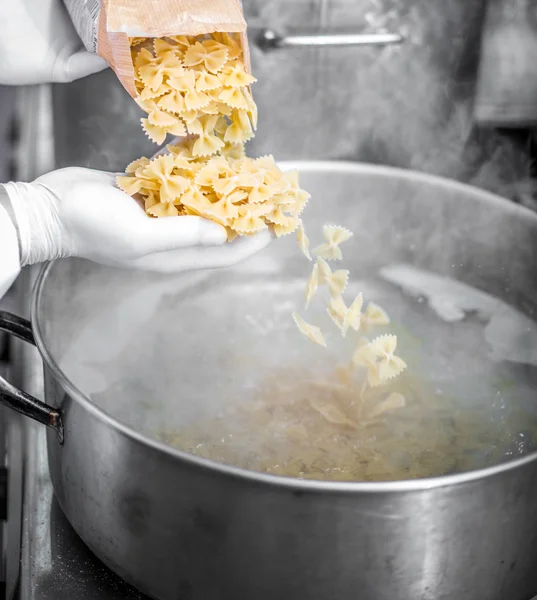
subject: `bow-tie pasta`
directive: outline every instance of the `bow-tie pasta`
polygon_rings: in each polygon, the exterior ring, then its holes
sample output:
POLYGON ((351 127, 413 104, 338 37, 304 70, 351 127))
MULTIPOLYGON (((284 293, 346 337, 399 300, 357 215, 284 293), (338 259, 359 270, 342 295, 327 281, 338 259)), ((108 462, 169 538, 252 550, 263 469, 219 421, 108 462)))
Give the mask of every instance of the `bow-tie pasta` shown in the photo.
MULTIPOLYGON (((249 87, 257 80, 246 70, 240 41, 234 34, 215 33, 202 36, 173 36, 160 39, 131 38, 132 56, 138 94, 136 101, 147 114, 141 121, 144 132, 155 143, 162 144, 169 134, 182 138, 177 144, 168 147, 169 154, 152 159, 140 158, 127 167, 125 176, 118 177, 117 184, 125 192, 143 201, 147 215, 151 217, 198 215, 227 227, 229 242, 239 236, 252 235, 270 227, 278 237, 294 232, 302 226, 300 216, 308 201, 310 195, 300 188, 296 172, 281 172, 271 155, 254 159, 246 157, 244 144, 253 137, 257 124, 257 109, 249 87)), ((301 247, 307 255, 307 239, 302 229, 301 247)))
MULTIPOLYGON (((350 330, 362 333, 374 327, 389 325, 390 320, 386 312, 379 306, 371 302, 367 306, 366 310, 362 312, 364 302, 362 293, 358 294, 348 307, 343 296, 349 280, 349 271, 342 269, 333 272, 326 260, 342 260, 344 256, 339 245, 353 238, 353 233, 344 227, 325 225, 323 229, 324 243, 314 249, 317 260, 307 281, 305 291, 305 308, 308 309, 319 288, 326 285, 329 293, 326 311, 344 338, 350 330)), ((342 368, 346 375, 342 388, 348 391, 354 387, 353 372, 358 366, 366 369, 359 395, 361 407, 366 401, 365 393, 368 387, 375 388, 386 384, 402 373, 407 367, 406 363, 395 354, 398 338, 394 335, 382 335, 371 341, 364 337, 358 341, 357 348, 351 359, 350 368, 342 368)), ((323 333, 318 326, 308 323, 294 311, 292 316, 300 332, 314 342, 323 346, 327 345, 323 333)), ((369 409, 369 418, 377 417, 383 414, 404 406, 404 398, 398 394, 391 394, 388 398, 369 409)), ((298 229, 297 239, 300 250, 310 261, 309 244, 302 222, 298 229)))
POLYGON ((257 124, 257 111, 249 86, 257 80, 245 70, 241 45, 233 34, 215 33, 199 37, 182 36, 152 39, 134 38, 131 42, 136 86, 138 93, 137 103, 149 116, 142 120, 142 126, 147 136, 156 143, 163 143, 168 133, 177 136, 189 134, 199 135, 204 140, 192 148, 195 156, 210 156, 222 148, 225 142, 244 143, 252 137, 257 124), (217 117, 209 120, 203 118, 208 116, 217 117))
POLYGON ((151 159, 141 158, 129 165, 126 175, 117 178, 117 184, 125 192, 143 201, 148 215, 155 217, 189 215, 198 215, 218 223, 228 229, 228 239, 233 240, 238 235, 252 235, 268 227, 272 228, 278 237, 296 231, 301 223, 299 216, 307 199, 307 193, 297 187, 297 180, 280 170, 271 156, 254 159, 247 157, 233 158, 220 152, 208 158, 196 155, 194 149, 199 142, 207 143, 201 135, 168 147, 169 153, 151 159))

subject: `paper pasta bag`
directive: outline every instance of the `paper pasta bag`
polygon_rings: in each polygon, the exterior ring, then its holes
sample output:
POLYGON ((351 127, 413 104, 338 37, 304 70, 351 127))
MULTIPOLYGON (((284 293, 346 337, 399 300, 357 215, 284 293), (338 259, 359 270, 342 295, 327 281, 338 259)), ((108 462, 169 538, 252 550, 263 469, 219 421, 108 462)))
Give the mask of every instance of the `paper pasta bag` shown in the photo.
POLYGON ((246 34, 246 27, 241 0, 63 0, 72 21, 87 50, 98 54, 109 63, 124 87, 133 98, 137 96, 135 84, 129 37, 162 37, 176 35, 199 35, 217 32, 239 33, 244 55, 245 67, 250 71, 249 51, 246 34))

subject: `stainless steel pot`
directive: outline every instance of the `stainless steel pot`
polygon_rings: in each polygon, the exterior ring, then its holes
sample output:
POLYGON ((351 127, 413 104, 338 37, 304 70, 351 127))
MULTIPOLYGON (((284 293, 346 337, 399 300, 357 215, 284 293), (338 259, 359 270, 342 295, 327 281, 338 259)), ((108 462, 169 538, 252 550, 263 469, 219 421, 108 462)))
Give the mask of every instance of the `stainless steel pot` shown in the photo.
MULTIPOLYGON (((50 471, 57 499, 75 530, 100 559, 131 584, 158 600, 298 599, 427 600, 526 600, 537 592, 537 456, 534 452, 490 468, 415 481, 359 483, 305 481, 252 472, 194 457, 158 442, 151 433, 168 424, 180 424, 223 405, 267 363, 320 359, 300 344, 293 326, 262 335, 245 315, 267 322, 288 322, 289 301, 301 296, 307 270, 291 239, 284 238, 257 257, 230 269, 170 277, 117 271, 76 260, 57 261, 43 269, 34 294, 32 324, 2 313, 0 327, 37 345, 44 362, 46 405, 0 380, 1 401, 49 426, 48 445, 50 471)), ((352 258, 354 278, 376 277, 382 267, 400 261, 477 287, 533 318, 536 310, 537 216, 488 193, 449 181, 402 170, 340 163, 296 163, 303 186, 314 194, 304 219, 310 235, 326 221, 342 223, 356 232, 345 253, 352 258)), ((504 360, 500 365, 537 382, 533 358, 504 360)), ((467 364, 476 364, 476 391, 487 374, 474 349, 460 347, 467 364)), ((535 384, 528 400, 534 401, 535 384)))

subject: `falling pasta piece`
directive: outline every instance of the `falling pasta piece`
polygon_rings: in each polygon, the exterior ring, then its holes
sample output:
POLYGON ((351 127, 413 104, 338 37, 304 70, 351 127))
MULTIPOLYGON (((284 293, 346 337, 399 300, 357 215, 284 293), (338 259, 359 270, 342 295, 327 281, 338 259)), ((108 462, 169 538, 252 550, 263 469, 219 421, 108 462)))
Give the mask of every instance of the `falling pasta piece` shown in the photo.
POLYGON ((309 324, 297 313, 293 311, 292 315, 295 322, 300 332, 304 335, 311 341, 324 347, 328 346, 327 345, 323 335, 319 327, 309 324))
POLYGON ((397 336, 389 334, 376 337, 371 343, 371 347, 378 357, 392 357, 397 347, 397 336))
POLYGON ((342 326, 342 334, 344 338, 348 331, 351 326, 357 331, 360 327, 361 316, 361 312, 363 304, 363 297, 362 293, 359 293, 344 315, 342 326))
POLYGON ((325 225, 323 228, 323 233, 325 241, 326 242, 315 248, 314 253, 319 257, 329 260, 341 260, 343 257, 342 252, 339 245, 351 238, 353 234, 352 232, 342 227, 325 225))
POLYGON ((387 381, 392 379, 396 377, 402 373, 407 367, 406 363, 398 356, 391 356, 390 358, 386 358, 379 363, 378 368, 379 375, 382 381, 387 381))
POLYGON ((319 268, 319 282, 321 285, 326 283, 328 285, 330 293, 332 297, 341 296, 346 288, 348 280, 349 272, 348 270, 340 270, 333 272, 327 262, 318 256, 317 261, 319 268))
POLYGON ((399 375, 407 366, 403 360, 395 355, 395 351, 397 346, 397 336, 393 335, 383 335, 376 338, 371 342, 361 342, 353 357, 355 364, 367 367, 369 371, 368 378, 374 380, 377 386, 399 375))
POLYGON ((312 272, 307 282, 305 295, 306 301, 305 307, 308 308, 318 288, 319 279, 318 274, 318 266, 319 265, 315 264, 312 270, 312 272))
POLYGON ((312 260, 309 250, 309 241, 304 229, 302 222, 301 221, 297 231, 297 239, 299 247, 302 252, 308 260, 312 260))
POLYGON ((373 302, 369 302, 363 316, 364 323, 367 327, 378 326, 384 326, 390 324, 390 319, 387 313, 379 306, 373 302))
POLYGON ((330 317, 339 329, 341 330, 343 326, 343 320, 347 312, 347 308, 343 299, 342 296, 338 296, 330 299, 327 308, 327 312, 330 317))

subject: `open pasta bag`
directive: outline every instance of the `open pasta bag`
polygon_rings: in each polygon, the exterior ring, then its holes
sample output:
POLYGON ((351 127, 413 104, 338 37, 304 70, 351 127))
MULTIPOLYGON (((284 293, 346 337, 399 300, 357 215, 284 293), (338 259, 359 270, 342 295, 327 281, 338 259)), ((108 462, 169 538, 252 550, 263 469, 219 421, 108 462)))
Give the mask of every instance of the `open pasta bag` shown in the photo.
POLYGON ((219 32, 237 34, 237 39, 242 48, 244 65, 247 71, 251 72, 245 20, 241 0, 150 0, 63 0, 72 20, 87 50, 98 54, 108 62, 127 91, 133 98, 137 97, 134 68, 131 53, 131 40, 139 37, 160 38, 176 36, 196 36, 219 32))

